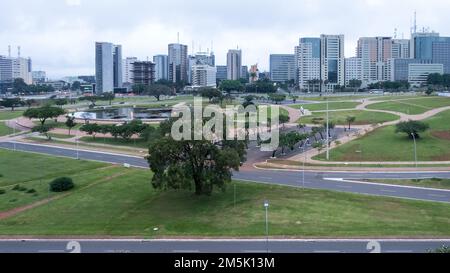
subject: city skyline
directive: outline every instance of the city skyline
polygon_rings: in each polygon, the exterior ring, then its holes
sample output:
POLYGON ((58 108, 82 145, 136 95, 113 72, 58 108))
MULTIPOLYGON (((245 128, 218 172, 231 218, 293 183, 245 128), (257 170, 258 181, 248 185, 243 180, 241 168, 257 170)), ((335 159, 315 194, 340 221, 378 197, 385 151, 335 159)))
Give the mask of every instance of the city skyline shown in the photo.
POLYGON ((210 48, 212 42, 218 65, 225 65, 227 50, 239 47, 243 52, 243 65, 249 65, 257 63, 261 71, 269 71, 269 54, 292 54, 300 37, 318 37, 322 34, 345 34, 345 57, 354 57, 357 41, 361 37, 394 36, 394 29, 397 28, 397 38, 409 38, 413 15, 416 9, 419 31, 425 25, 447 37, 445 26, 450 23, 450 19, 445 16, 445 11, 448 4, 444 1, 390 1, 378 0, 356 1, 336 1, 325 5, 319 1, 284 1, 280 3, 239 3, 239 9, 234 8, 234 1, 204 5, 204 1, 194 1, 187 4, 180 1, 168 1, 164 3, 147 3, 143 1, 135 1, 136 5, 127 5, 128 1, 109 1, 107 12, 102 12, 101 1, 72 0, 68 1, 6 1, 2 4, 9 12, 0 18, 0 23, 3 27, 0 31, 0 55, 8 55, 7 48, 11 44, 15 56, 15 48, 20 44, 23 57, 32 57, 34 69, 46 71, 49 78, 57 78, 72 75, 93 74, 95 69, 93 48, 96 41, 106 41, 123 45, 123 58, 134 56, 144 60, 158 54, 167 54, 167 44, 177 42, 177 33, 180 32, 180 42, 188 46, 189 53, 210 48), (152 16, 142 16, 148 10, 152 10, 152 16), (350 11, 351 17, 348 12, 336 13, 336 10, 350 11), (238 23, 244 18, 246 24, 238 23), (46 4, 50 4, 53 9, 48 9, 46 4), (235 23, 232 18, 239 18, 235 23), (166 16, 171 14, 178 16, 166 16))

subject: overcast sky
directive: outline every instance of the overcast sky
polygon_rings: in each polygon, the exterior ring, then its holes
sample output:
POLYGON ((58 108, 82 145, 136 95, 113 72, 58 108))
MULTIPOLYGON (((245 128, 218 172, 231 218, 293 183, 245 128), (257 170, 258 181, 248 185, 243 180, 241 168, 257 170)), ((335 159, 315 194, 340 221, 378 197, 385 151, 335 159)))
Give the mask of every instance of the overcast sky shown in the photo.
POLYGON ((17 55, 17 46, 22 45, 22 56, 33 58, 33 70, 44 70, 52 78, 74 75, 94 74, 94 41, 106 41, 123 45, 123 56, 135 56, 142 59, 158 54, 167 54, 167 43, 177 42, 177 32, 180 32, 180 41, 188 46, 191 53, 193 40, 197 52, 200 46, 204 52, 213 41, 217 64, 226 64, 226 50, 239 46, 243 51, 243 63, 248 66, 257 62, 262 70, 269 70, 269 53, 292 53, 300 37, 324 34, 345 34, 345 49, 347 58, 354 55, 357 37, 368 36, 394 36, 394 28, 398 28, 398 38, 409 38, 414 9, 418 14, 417 18, 420 28, 425 26, 444 35, 450 35, 450 0, 247 0, 70 0, 0 0, 0 55, 7 55, 7 45, 13 46, 13 56, 17 55))

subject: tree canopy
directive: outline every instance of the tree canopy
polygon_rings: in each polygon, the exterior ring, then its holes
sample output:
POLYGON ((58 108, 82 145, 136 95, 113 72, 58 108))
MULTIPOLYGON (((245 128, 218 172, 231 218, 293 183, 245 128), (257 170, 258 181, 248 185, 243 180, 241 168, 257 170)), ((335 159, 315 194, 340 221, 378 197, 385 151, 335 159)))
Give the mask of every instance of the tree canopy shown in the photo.
POLYGON ((173 93, 172 89, 165 85, 158 84, 155 84, 147 86, 146 85, 144 93, 146 94, 154 97, 159 101, 161 96, 168 96, 173 95, 173 93))
POLYGON ((219 88, 221 90, 230 93, 230 92, 235 91, 239 92, 243 91, 244 87, 242 83, 238 80, 224 80, 220 83, 219 88))
MULTIPOLYGON (((227 181, 231 182, 232 170, 239 170, 240 165, 245 159, 246 151, 245 149, 246 145, 245 141, 233 140, 226 140, 215 143, 207 140, 185 140, 177 141, 173 139, 170 133, 172 125, 177 119, 171 119, 162 123, 160 127, 161 137, 157 138, 150 146, 148 160, 151 169, 154 173, 152 180, 153 187, 159 189, 190 189, 195 188, 195 195, 211 195, 215 187, 225 191, 227 181)), ((206 118, 203 123, 207 122, 206 118)))
POLYGON ((56 118, 64 114, 65 112, 64 110, 58 107, 53 107, 48 105, 43 107, 37 108, 31 108, 25 111, 23 115, 25 117, 32 119, 32 118, 39 119, 42 127, 45 123, 48 118, 49 119, 56 118))
POLYGON ((409 120, 411 121, 406 121, 398 123, 396 126, 396 133, 403 133, 407 134, 410 139, 416 138, 416 139, 420 138, 420 137, 419 133, 427 131, 430 128, 428 124, 420 121, 415 121, 409 120))
POLYGON ((4 98, 1 102, 0 100, 0 105, 4 107, 11 108, 11 111, 15 111, 13 110, 17 107, 23 106, 26 104, 19 98, 4 98))

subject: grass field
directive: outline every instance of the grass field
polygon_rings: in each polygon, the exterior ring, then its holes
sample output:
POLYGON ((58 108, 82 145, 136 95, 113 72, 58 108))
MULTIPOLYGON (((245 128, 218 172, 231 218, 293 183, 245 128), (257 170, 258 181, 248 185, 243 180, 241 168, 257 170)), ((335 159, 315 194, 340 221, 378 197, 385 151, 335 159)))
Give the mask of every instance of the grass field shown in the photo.
MULTIPOLYGON (((395 126, 388 126, 376 130, 359 139, 352 141, 332 150, 330 154, 332 161, 347 161, 351 162, 366 161, 373 161, 377 162, 388 161, 414 161, 414 146, 413 141, 408 138, 403 134, 395 134, 395 126), (361 154, 356 152, 361 150, 361 154)), ((446 111, 426 120, 431 129, 423 134, 421 138, 417 140, 417 147, 418 161, 450 161, 450 111, 446 111)), ((323 155, 317 157, 317 159, 322 159, 323 155)))
POLYGON ((98 137, 98 136, 94 138, 89 136, 85 137, 80 138, 81 143, 82 142, 94 144, 104 144, 118 146, 132 147, 139 148, 148 148, 148 142, 138 139, 125 140, 121 138, 113 139, 115 138, 102 137, 98 137))
MULTIPOLYGON (((349 109, 353 109, 359 105, 361 103, 355 102, 330 102, 329 105, 329 110, 349 109)), ((291 105, 290 107, 294 108, 299 109, 302 107, 310 111, 326 111, 327 107, 326 103, 318 103, 316 104, 305 104, 291 105)))
MULTIPOLYGON (((236 182, 236 201, 233 191, 216 192, 211 196, 196 197, 191 192, 181 191, 160 192, 153 189, 150 184, 151 172, 144 170, 118 167, 106 168, 104 164, 66 159, 55 159, 40 155, 17 153, 0 150, 0 159, 8 157, 7 164, 0 164, 0 171, 5 175, 0 181, 7 180, 9 185, 20 182, 24 186, 37 188, 39 195, 35 200, 48 196, 45 190, 48 182, 54 177, 65 175, 73 177, 77 187, 66 196, 0 221, 0 235, 37 235, 58 236, 71 235, 140 236, 148 238, 168 236, 219 236, 248 237, 265 235, 263 200, 270 199, 271 206, 269 210, 270 232, 272 236, 321 237, 347 237, 400 236, 405 237, 450 236, 450 204, 425 202, 382 197, 376 197, 327 191, 294 189, 288 187, 236 182), (11 166, 22 169, 21 178, 7 167, 11 166), (159 231, 153 231, 153 227, 158 227, 159 231)), ((8 190, 6 194, 0 195, 0 203, 3 209, 11 206, 9 200, 16 198, 16 204, 20 203, 22 199, 30 201, 31 197, 8 190)))
POLYGON ((439 108, 447 106, 450 106, 450 98, 438 97, 423 97, 419 98, 404 100, 400 100, 387 102, 383 102, 370 105, 366 108, 371 109, 383 110, 394 111, 414 115, 423 113, 431 110, 435 108, 439 108))
POLYGON ((23 111, 13 111, 3 110, 1 111, 0 112, 0 120, 8 120, 16 118, 21 117, 23 113, 23 111))
MULTIPOLYGON (((334 111, 329 113, 330 121, 331 121, 338 125, 347 125, 346 119, 348 116, 352 116, 356 117, 356 121, 352 124, 357 125, 374 124, 381 123, 389 121, 393 121, 399 119, 398 116, 386 113, 374 112, 359 110, 353 110, 349 111, 334 111)), ((321 121, 326 121, 326 112, 317 112, 309 116, 304 117, 299 120, 300 124, 301 123, 313 124, 313 119, 324 119, 321 121)))
POLYGON ((348 95, 344 96, 323 96, 307 97, 309 96, 303 97, 301 96, 297 99, 299 100, 314 101, 321 101, 325 102, 327 98, 328 100, 329 101, 345 101, 358 100, 371 98, 375 97, 379 97, 380 96, 372 95, 355 95, 353 96, 348 95))
POLYGON ((450 179, 445 179, 431 178, 433 179, 405 180, 394 180, 390 179, 378 180, 367 180, 365 181, 371 182, 387 184, 405 185, 408 186, 424 187, 428 188, 449 189, 450 189, 450 179))
MULTIPOLYGON (((44 123, 51 126, 53 127, 51 128, 64 129, 68 129, 64 122, 56 122, 53 120, 48 120, 44 123)), ((77 123, 75 127, 72 128, 72 130, 76 130, 80 128, 83 124, 84 126, 84 122, 82 123, 77 123)), ((40 123, 41 122, 37 121, 32 122, 36 125, 40 125, 40 123)))
POLYGON ((7 126, 6 126, 4 122, 0 122, 0 136, 3 136, 8 135, 13 133, 13 129, 12 129, 7 126))

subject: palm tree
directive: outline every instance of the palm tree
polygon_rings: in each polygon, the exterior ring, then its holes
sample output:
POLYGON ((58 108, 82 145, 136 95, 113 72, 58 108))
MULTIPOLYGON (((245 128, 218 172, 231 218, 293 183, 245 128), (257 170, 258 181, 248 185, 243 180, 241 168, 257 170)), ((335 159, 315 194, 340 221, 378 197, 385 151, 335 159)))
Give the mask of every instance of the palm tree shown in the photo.
POLYGON ((350 131, 351 127, 351 124, 355 122, 356 121, 356 117, 352 116, 347 116, 346 120, 349 126, 348 128, 350 131))

